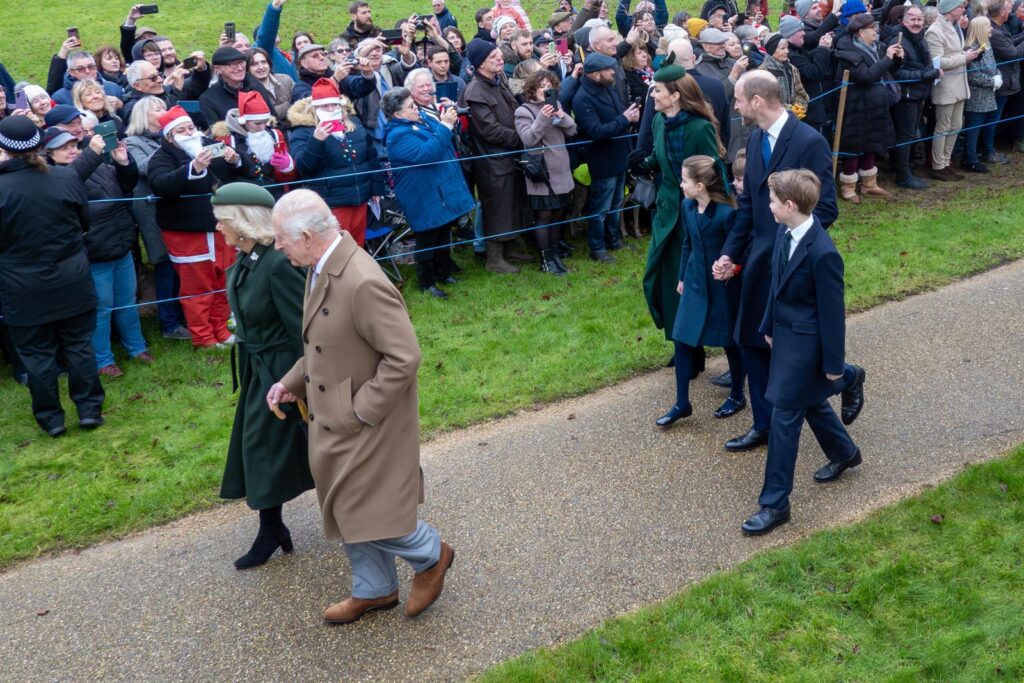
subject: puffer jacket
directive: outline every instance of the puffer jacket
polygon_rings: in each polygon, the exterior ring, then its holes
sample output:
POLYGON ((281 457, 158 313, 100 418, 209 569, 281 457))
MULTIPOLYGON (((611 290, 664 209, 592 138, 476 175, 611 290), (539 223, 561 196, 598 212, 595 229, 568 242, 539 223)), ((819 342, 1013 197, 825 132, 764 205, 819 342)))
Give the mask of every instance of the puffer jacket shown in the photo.
POLYGON ((289 134, 289 146, 301 177, 307 180, 318 179, 324 180, 303 184, 308 188, 318 192, 331 207, 354 206, 367 203, 372 196, 383 196, 385 190, 384 175, 381 171, 377 154, 372 140, 357 118, 349 114, 349 121, 355 127, 341 140, 334 136, 322 141, 314 137, 316 120, 310 97, 295 103, 289 110, 288 116, 291 127, 289 134))
POLYGON ((117 260, 130 251, 138 236, 136 224, 129 209, 129 201, 96 201, 101 200, 115 200, 131 197, 139 178, 138 168, 129 154, 129 164, 104 163, 103 157, 87 147, 79 157, 69 166, 85 184, 88 199, 91 228, 84 238, 86 252, 91 264, 117 260))

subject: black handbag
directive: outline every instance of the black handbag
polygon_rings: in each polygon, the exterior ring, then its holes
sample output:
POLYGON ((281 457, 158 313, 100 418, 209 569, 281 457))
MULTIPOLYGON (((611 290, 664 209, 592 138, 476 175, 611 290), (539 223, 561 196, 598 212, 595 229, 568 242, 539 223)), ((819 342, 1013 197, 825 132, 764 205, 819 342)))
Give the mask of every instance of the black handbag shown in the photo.
POLYGON ((555 194, 550 183, 550 174, 543 153, 539 154, 535 154, 530 152, 523 152, 517 160, 515 166, 524 174, 526 178, 535 183, 542 184, 546 186, 551 195, 555 194))
POLYGON ((654 182, 646 176, 636 176, 634 187, 629 196, 630 201, 645 209, 650 209, 655 206, 657 198, 657 188, 654 182))

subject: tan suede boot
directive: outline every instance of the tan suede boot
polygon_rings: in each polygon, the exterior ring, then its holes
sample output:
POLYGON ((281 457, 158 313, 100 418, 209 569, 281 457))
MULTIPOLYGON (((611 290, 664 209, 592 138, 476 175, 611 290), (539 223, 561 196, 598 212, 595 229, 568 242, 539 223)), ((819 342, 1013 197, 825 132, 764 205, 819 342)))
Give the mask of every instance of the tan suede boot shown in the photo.
POLYGON ((866 171, 861 170, 862 193, 866 196, 880 197, 889 200, 894 200, 894 196, 889 192, 880 186, 877 181, 878 168, 876 167, 866 171))
POLYGON ((861 200, 856 190, 858 176, 856 174, 848 175, 841 172, 839 176, 840 184, 840 198, 844 200, 849 201, 855 204, 859 204, 861 200))

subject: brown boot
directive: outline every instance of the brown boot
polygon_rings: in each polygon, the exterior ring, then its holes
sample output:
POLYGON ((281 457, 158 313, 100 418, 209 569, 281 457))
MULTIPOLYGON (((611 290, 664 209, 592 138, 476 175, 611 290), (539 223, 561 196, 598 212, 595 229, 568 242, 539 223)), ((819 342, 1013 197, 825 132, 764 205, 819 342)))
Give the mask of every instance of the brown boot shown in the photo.
POLYGON ((889 192, 880 186, 877 181, 878 168, 876 167, 866 171, 861 171, 862 193, 866 196, 880 197, 890 201, 894 200, 894 196, 889 192))
POLYGON ((329 624, 344 624, 357 621, 368 612, 390 610, 399 605, 399 593, 396 591, 389 595, 373 599, 365 599, 350 597, 343 601, 335 604, 326 609, 323 614, 324 621, 329 624))
POLYGON ((414 576, 407 601, 406 615, 410 617, 416 617, 432 605, 440 595, 443 589, 445 576, 453 562, 455 553, 450 545, 442 540, 439 560, 433 567, 414 576))
POLYGON ((841 199, 851 202, 855 204, 859 204, 861 200, 856 191, 857 179, 857 174, 847 175, 841 172, 839 176, 840 182, 840 195, 841 199))
POLYGON ((510 274, 518 273, 519 269, 506 261, 503 254, 504 250, 503 244, 489 239, 486 243, 487 258, 485 268, 490 271, 497 273, 510 274))
POLYGON ((528 251, 519 248, 516 238, 502 243, 504 251, 504 256, 506 260, 511 260, 523 262, 532 262, 536 261, 536 257, 528 251))

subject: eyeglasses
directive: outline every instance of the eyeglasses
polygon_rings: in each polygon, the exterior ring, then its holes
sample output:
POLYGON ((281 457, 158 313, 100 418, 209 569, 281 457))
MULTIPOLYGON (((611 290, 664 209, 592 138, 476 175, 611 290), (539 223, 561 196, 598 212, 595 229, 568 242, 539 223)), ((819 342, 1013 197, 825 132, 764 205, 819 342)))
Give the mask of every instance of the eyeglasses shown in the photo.
POLYGON ((80 71, 89 72, 96 71, 98 67, 94 64, 88 65, 84 65, 72 68, 70 71, 82 72, 80 71))
POLYGON ((146 77, 139 78, 138 80, 144 81, 148 81, 153 83, 160 82, 162 79, 159 74, 153 74, 146 77))
POLYGON ((335 54, 347 54, 351 52, 351 48, 347 47, 341 47, 336 49, 332 52, 335 54))

